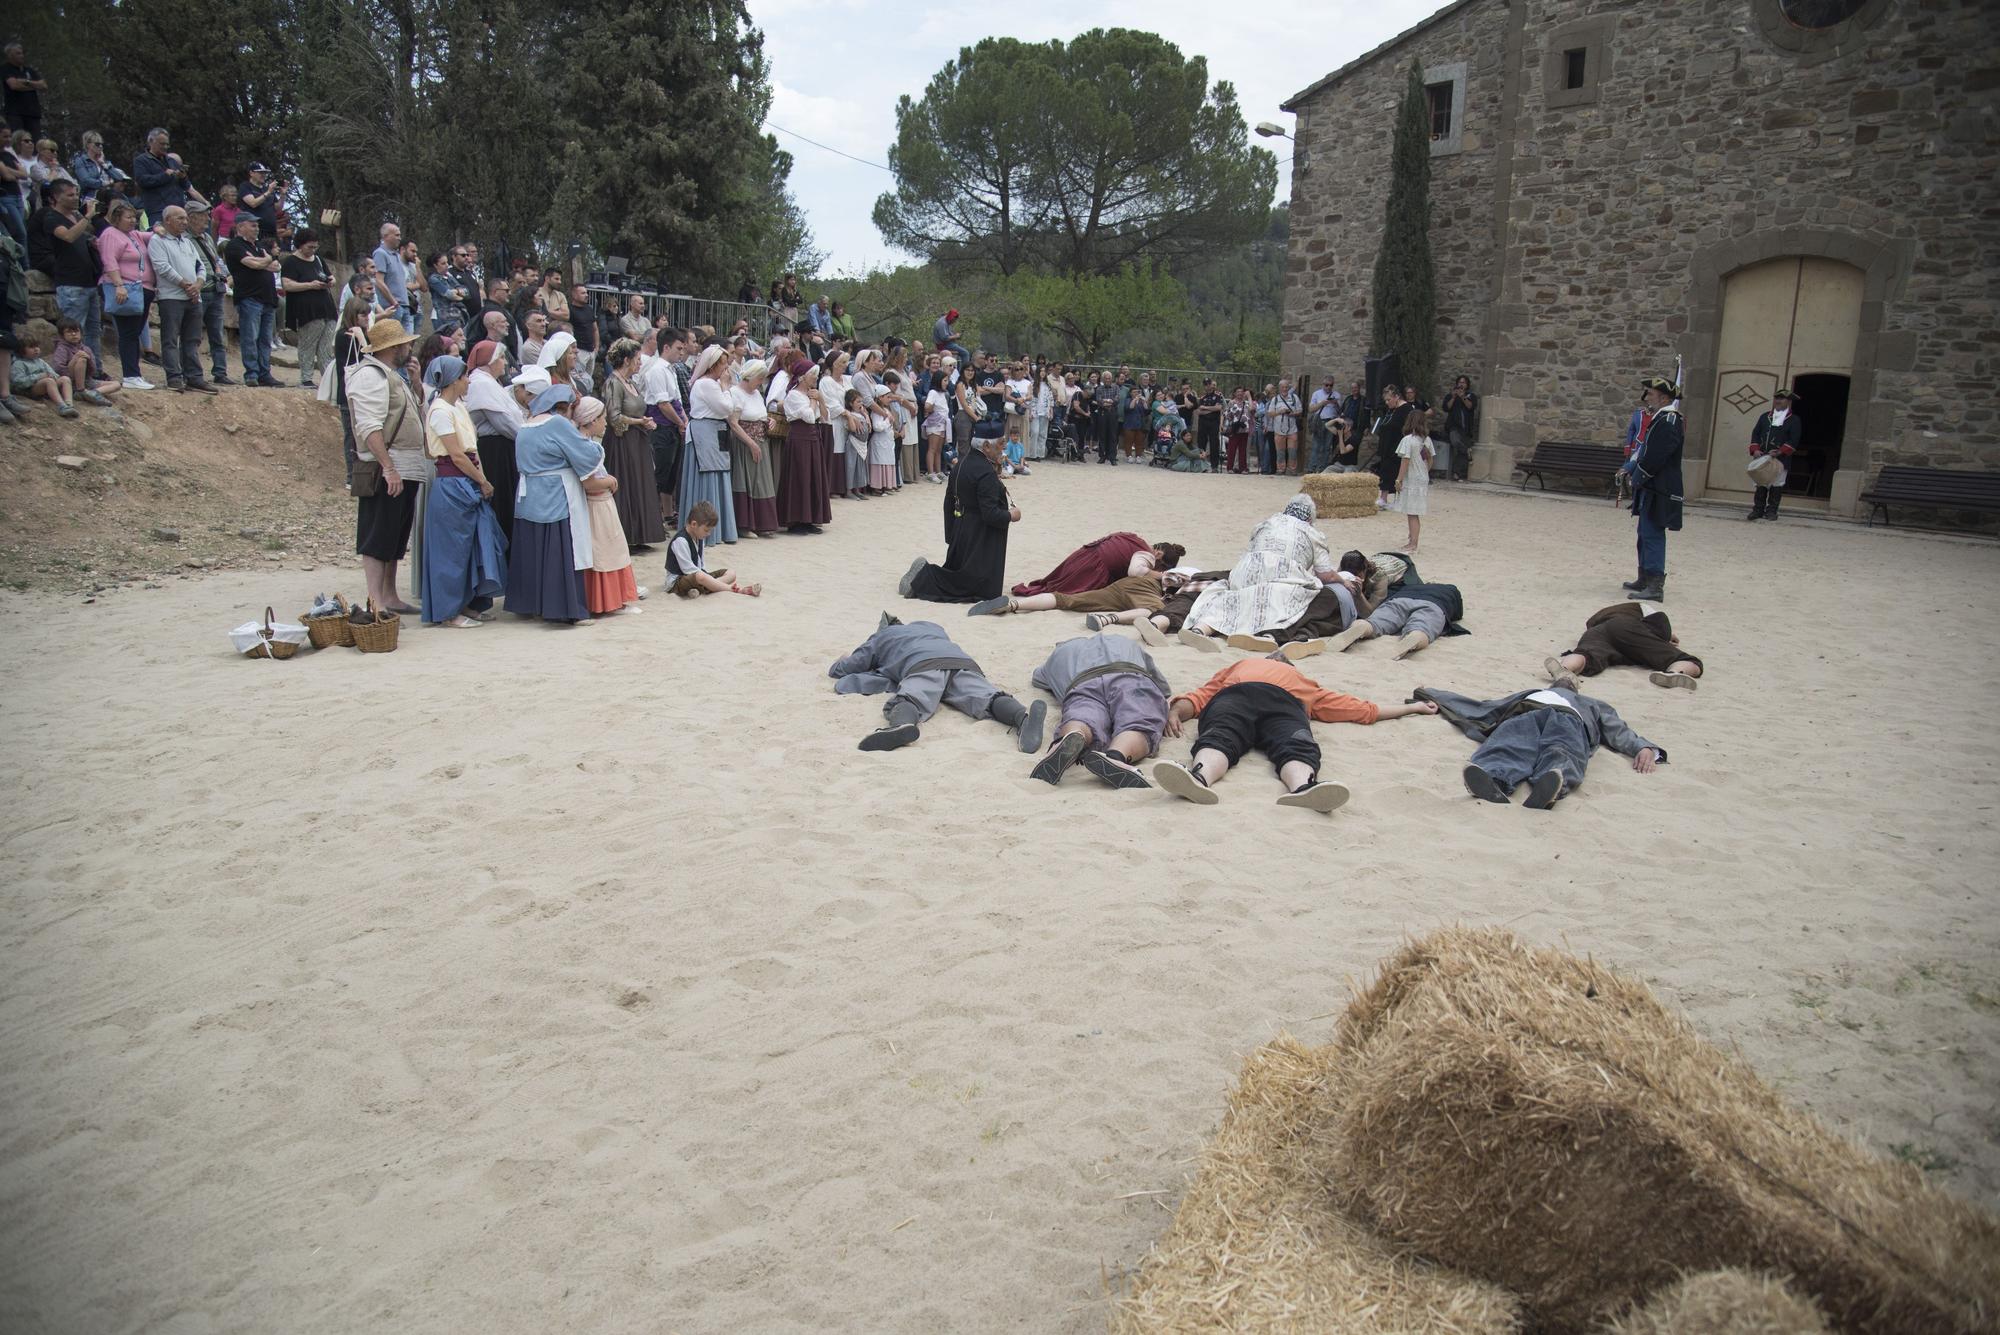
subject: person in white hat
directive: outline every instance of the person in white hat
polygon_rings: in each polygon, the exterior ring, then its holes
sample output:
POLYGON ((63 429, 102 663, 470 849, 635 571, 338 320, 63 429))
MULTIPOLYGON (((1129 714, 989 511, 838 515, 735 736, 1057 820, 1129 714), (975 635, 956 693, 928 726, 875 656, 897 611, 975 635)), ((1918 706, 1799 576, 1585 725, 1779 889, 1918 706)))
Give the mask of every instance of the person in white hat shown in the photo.
POLYGON ((367 353, 346 372, 346 392, 356 448, 356 462, 350 487, 358 502, 356 550, 362 559, 368 595, 379 607, 401 614, 419 610, 403 602, 396 590, 397 567, 407 550, 417 510, 419 484, 428 472, 423 412, 404 373, 415 339, 397 321, 383 318, 369 327, 367 353))
POLYGON ((729 396, 734 410, 730 418, 732 500, 738 532, 751 532, 762 538, 775 537, 778 529, 777 480, 774 465, 775 449, 767 431, 768 411, 764 390, 770 364, 758 358, 741 364, 729 396))

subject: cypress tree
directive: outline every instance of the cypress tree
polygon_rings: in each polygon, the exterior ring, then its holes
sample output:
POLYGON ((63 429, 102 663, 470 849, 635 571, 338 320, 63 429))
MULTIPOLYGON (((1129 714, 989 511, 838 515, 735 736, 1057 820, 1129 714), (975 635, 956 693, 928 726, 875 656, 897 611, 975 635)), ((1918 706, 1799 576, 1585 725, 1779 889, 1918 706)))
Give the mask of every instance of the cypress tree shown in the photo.
POLYGON ((1391 176, 1382 237, 1373 272, 1371 344, 1375 354, 1398 353, 1403 382, 1416 385, 1431 403, 1442 399, 1435 378, 1438 361, 1433 263, 1429 235, 1430 134, 1428 101, 1420 62, 1413 61, 1397 120, 1392 147, 1391 176))

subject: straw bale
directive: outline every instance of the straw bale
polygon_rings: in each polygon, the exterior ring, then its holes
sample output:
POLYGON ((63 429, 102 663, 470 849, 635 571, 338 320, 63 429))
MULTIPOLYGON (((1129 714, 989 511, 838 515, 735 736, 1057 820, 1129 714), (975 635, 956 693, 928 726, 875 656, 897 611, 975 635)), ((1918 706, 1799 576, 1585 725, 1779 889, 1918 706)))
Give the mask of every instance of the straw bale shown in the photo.
POLYGON ((1690 1275, 1654 1293, 1630 1312, 1602 1328, 1605 1335, 1830 1335, 1830 1328, 1815 1305, 1774 1276, 1727 1269, 1690 1275))
POLYGON ((1333 1181, 1357 1216, 1441 1263, 1509 1285, 1539 1328, 1581 1331, 1686 1272, 1736 1266, 1789 1274, 1840 1329, 1871 1332, 1991 1330, 2000 1306, 2000 1224, 1924 1181, 1915 1169, 1874 1156, 1782 1103, 1743 1063, 1707 1044, 1639 984, 1556 950, 1532 950, 1504 930, 1449 929, 1405 947, 1351 1005, 1338 1029, 1343 1097, 1333 1181))
POLYGON ((1283 1035, 1246 1059, 1240 1084, 1230 1095, 1221 1127, 1206 1149, 1173 1221, 1111 1317, 1114 1332, 1297 1330, 1482 1335, 1518 1329, 1517 1307, 1511 1294, 1412 1257, 1341 1213, 1326 1186, 1332 1148, 1327 1134, 1336 1103, 1329 1086, 1337 1055, 1332 1047, 1309 1048, 1283 1035))
POLYGON ((1318 518, 1323 521, 1330 519, 1353 519, 1370 518, 1380 513, 1372 499, 1364 504, 1339 504, 1320 508, 1318 518))
POLYGON ((1333 512, 1365 503, 1370 514, 1375 513, 1374 505, 1379 481, 1371 474, 1361 473, 1315 473, 1300 478, 1300 490, 1313 500, 1321 518, 1354 516, 1333 516, 1333 512))

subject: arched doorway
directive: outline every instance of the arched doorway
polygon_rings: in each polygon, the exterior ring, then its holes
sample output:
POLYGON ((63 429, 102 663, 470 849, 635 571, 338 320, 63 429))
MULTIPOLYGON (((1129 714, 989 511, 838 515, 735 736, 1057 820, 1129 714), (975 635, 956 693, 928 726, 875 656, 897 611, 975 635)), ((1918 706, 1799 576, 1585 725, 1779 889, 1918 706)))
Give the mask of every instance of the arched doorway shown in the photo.
POLYGON ((1862 270, 1839 261, 1813 256, 1786 256, 1740 269, 1724 278, 1706 492, 1746 495, 1753 489, 1746 471, 1748 438, 1759 415, 1771 406, 1772 395, 1780 386, 1801 395, 1795 409, 1808 427, 1808 441, 1793 464, 1787 490, 1793 497, 1826 499, 1840 465, 1848 408, 1848 390, 1854 375, 1865 277, 1862 270))

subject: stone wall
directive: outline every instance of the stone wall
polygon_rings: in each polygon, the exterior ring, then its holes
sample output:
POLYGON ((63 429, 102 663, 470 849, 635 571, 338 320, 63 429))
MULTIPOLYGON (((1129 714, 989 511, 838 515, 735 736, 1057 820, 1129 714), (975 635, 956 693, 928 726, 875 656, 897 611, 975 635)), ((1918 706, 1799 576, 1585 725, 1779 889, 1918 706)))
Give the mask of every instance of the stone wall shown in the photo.
POLYGON ((1677 353, 1685 358, 1690 482, 1698 491, 1705 476, 1723 280, 1743 266, 1783 255, 1824 255, 1864 271, 1862 325, 1834 509, 1849 509, 1867 474, 1890 462, 2000 468, 2000 308, 1994 239, 2000 228, 2000 40, 1989 0, 1873 0, 1839 41, 1802 41, 1785 29, 1773 0, 1498 0, 1460 10, 1306 100, 1299 130, 1312 170, 1295 184, 1285 359, 1354 367, 1366 342, 1368 277, 1380 216, 1379 194, 1357 198, 1344 182, 1378 179, 1407 59, 1469 63, 1465 153, 1433 159, 1445 366, 1474 359, 1486 401, 1481 432, 1497 475, 1540 440, 1617 440, 1643 374, 1671 373, 1677 353), (1562 49, 1589 40, 1604 61, 1584 97, 1560 87, 1562 49))
POLYGON ((2000 364, 1992 238, 2000 222, 2000 117, 1995 117, 2000 70, 1992 7, 1977 0, 1907 0, 1889 6, 1849 50, 1811 56, 1773 44, 1759 29, 1759 6, 1749 0, 1665 0, 1638 6, 1601 0, 1527 0, 1526 44, 1520 58, 1509 231, 1488 397, 1519 402, 1525 430, 1504 443, 1520 450, 1538 439, 1616 440, 1643 373, 1671 372, 1676 352, 1685 356, 1690 481, 1699 487, 1709 446, 1721 281, 1743 265, 1786 254, 1822 254, 1860 266, 1868 276, 1843 466, 1859 473, 1897 462, 2000 466, 2000 420, 1990 391, 2000 364), (1596 14, 1611 21, 1612 67, 1597 102, 1552 108, 1535 34, 1596 14))
MULTIPOLYGON (((1476 373, 1483 343, 1482 316, 1491 296, 1494 241, 1493 169, 1501 102, 1501 39, 1507 12, 1505 0, 1480 0, 1297 104, 1296 149, 1309 168, 1294 178, 1281 359, 1286 369, 1334 375, 1343 389, 1360 375, 1369 347, 1373 263, 1384 221, 1393 128, 1413 57, 1428 68, 1464 62, 1466 81, 1461 149, 1432 156, 1432 238, 1440 328, 1439 349, 1441 374, 1476 373)), ((1422 386, 1427 398, 1439 398, 1436 387, 1422 386)))

